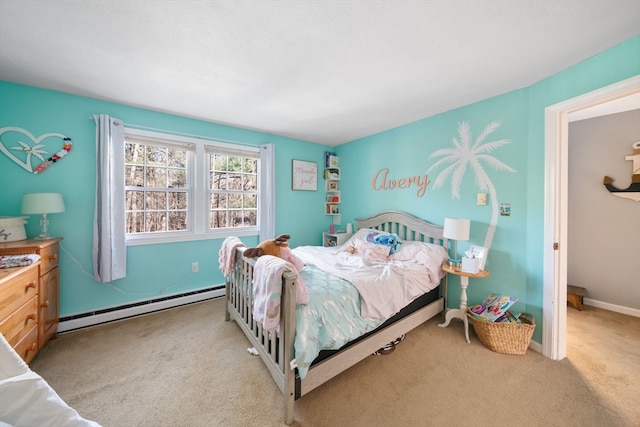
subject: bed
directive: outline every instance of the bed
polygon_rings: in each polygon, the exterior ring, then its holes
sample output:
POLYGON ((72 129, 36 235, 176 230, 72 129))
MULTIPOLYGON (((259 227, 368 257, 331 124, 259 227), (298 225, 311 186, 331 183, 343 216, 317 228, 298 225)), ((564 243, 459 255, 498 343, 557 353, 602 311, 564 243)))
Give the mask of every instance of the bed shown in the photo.
MULTIPOLYGON (((367 218, 356 219, 356 233, 341 246, 334 248, 307 247, 295 248, 292 252, 301 257, 310 268, 306 267, 300 272, 285 270, 281 276, 281 297, 277 332, 266 330, 262 322, 255 320, 253 313, 253 278, 257 260, 244 257, 244 247, 235 248, 235 257, 226 281, 226 307, 225 320, 234 320, 241 328, 264 363, 284 396, 284 421, 288 426, 293 422, 294 401, 311 391, 431 318, 445 310, 446 276, 440 269, 441 261, 438 256, 446 258, 448 242, 443 236, 443 228, 406 213, 395 211, 386 211, 367 218), (374 230, 383 233, 391 233, 399 237, 401 244, 397 255, 408 256, 409 252, 402 252, 405 247, 424 246, 438 254, 429 264, 436 263, 428 281, 432 282, 425 291, 418 296, 409 296, 410 302, 389 318, 380 315, 372 323, 369 318, 364 319, 369 329, 356 338, 348 337, 349 341, 345 343, 339 341, 330 348, 322 348, 313 356, 313 362, 302 367, 299 346, 301 332, 296 333, 296 324, 300 325, 300 307, 297 303, 303 276, 311 295, 313 290, 307 270, 318 269, 314 259, 307 257, 332 249, 335 256, 346 257, 344 253, 352 251, 357 238, 374 230)), ((404 271, 405 264, 401 264, 404 271)))

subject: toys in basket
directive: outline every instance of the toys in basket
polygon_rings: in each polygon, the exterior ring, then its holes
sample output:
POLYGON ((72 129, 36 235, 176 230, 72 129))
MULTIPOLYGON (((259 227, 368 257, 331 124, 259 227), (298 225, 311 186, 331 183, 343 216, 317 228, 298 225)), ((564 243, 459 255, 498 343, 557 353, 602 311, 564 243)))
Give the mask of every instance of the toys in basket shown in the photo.
POLYGON ((467 316, 470 320, 479 339, 486 347, 493 351, 504 354, 522 355, 526 353, 535 328, 535 317, 527 312, 515 315, 508 310, 518 299, 504 295, 491 294, 480 304, 470 307, 467 312, 467 316))

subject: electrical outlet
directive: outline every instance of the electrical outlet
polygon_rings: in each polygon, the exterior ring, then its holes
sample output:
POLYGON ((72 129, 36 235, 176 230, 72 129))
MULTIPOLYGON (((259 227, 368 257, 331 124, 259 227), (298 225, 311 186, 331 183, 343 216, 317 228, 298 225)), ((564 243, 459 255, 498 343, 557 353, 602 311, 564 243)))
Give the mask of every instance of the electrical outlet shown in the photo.
POLYGON ((192 265, 192 273, 197 273, 199 270, 199 263, 197 262, 193 262, 192 265))

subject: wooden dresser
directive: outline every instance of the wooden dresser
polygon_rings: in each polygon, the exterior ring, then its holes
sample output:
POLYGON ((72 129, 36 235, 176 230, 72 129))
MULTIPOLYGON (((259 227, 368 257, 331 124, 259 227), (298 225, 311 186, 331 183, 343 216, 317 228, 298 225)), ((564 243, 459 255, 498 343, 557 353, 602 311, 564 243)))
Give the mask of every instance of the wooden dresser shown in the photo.
POLYGON ((32 266, 15 269, 0 270, 4 275, 9 274, 10 277, 3 277, 0 287, 0 331, 27 363, 34 357, 38 350, 44 346, 49 340, 56 335, 59 322, 59 243, 63 238, 56 238, 48 240, 37 240, 31 239, 19 241, 0 243, 0 255, 40 254, 40 261, 32 266), (12 316, 17 313, 9 308, 17 304, 18 311, 24 309, 30 319, 25 320, 22 338, 35 334, 36 344, 33 352, 30 344, 25 347, 26 352, 18 351, 16 343, 11 341, 7 335, 9 331, 9 324, 16 323, 12 316), (5 301, 5 290, 7 297, 13 295, 12 299, 16 298, 16 294, 10 289, 19 290, 22 285, 22 303, 5 301), (36 314, 26 312, 30 310, 24 306, 36 303, 36 314), (35 333, 31 329, 31 320, 35 320, 35 333), (35 287, 29 284, 35 273, 35 287), (21 270, 10 274, 8 270, 21 270), (5 334, 5 323, 7 330, 5 334))

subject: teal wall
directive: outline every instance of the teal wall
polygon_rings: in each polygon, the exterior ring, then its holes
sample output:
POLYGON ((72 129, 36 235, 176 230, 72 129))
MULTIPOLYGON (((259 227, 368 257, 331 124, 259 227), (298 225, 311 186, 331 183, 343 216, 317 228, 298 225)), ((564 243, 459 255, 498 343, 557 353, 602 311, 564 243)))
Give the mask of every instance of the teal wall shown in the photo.
MULTIPOLYGON (((511 203, 511 216, 498 216, 496 231, 490 249, 486 267, 491 273, 490 278, 470 280, 468 299, 470 304, 478 303, 491 292, 507 293, 520 299, 514 309, 533 313, 538 325, 533 339, 541 343, 543 291, 544 177, 545 162, 544 137, 544 108, 628 78, 640 74, 640 36, 617 46, 526 88, 521 89, 339 146, 337 150, 342 166, 342 221, 349 222, 357 217, 386 209, 402 210, 441 225, 445 217, 469 218, 473 223, 469 242, 459 242, 459 253, 471 244, 483 246, 492 211, 490 197, 487 206, 476 206, 476 195, 479 191, 472 170, 468 168, 461 182, 459 199, 452 198, 450 177, 441 188, 434 188, 434 182, 442 167, 429 174, 430 183, 424 196, 418 198, 414 188, 374 191, 371 181, 375 172, 382 168, 389 168, 391 177, 398 178, 424 174, 439 158, 429 158, 434 151, 452 147, 452 139, 458 137, 458 123, 468 122, 474 139, 491 121, 500 120, 501 124, 484 142, 508 139, 512 141, 487 154, 512 168, 515 172, 495 170, 485 162, 481 164, 495 187, 499 203, 511 203)), ((453 276, 449 294, 449 306, 454 307, 459 303, 459 279, 453 276)))
MULTIPOLYGON (((94 114, 108 114, 130 124, 251 144, 274 143, 276 155, 276 233, 290 233, 292 246, 321 243, 321 233, 329 228, 331 218, 324 214, 324 187, 315 192, 291 190, 291 160, 298 159, 323 163, 326 146, 176 116, 7 82, 0 82, 0 128, 11 126, 24 129, 37 137, 46 133, 61 133, 71 138, 73 146, 71 152, 60 161, 37 175, 29 173, 0 152, 0 216, 20 216, 22 194, 29 192, 61 192, 67 209, 64 213, 50 215, 50 233, 63 237, 61 259, 60 315, 64 316, 223 284, 224 280, 218 268, 217 255, 222 239, 216 239, 129 247, 127 253, 128 277, 106 285, 93 281, 92 262, 92 225, 95 196, 95 123, 88 118, 94 114), (191 264, 199 261, 200 271, 190 276, 191 264)), ((26 232, 30 238, 40 233, 39 216, 30 216, 26 232)), ((62 147, 46 142, 49 153, 58 152, 62 147)), ((249 247, 257 244, 257 237, 242 239, 249 247)), ((7 134, 0 138, 12 147, 7 134)))
MULTIPOLYGON (((493 212, 491 196, 487 206, 476 206, 477 187, 472 169, 467 169, 460 184, 460 199, 452 198, 450 177, 441 188, 433 188, 433 182, 443 167, 430 172, 427 192, 420 198, 415 187, 374 191, 371 181, 376 171, 387 167, 392 180, 423 175, 439 158, 430 158, 433 151, 451 147, 460 123, 468 122, 474 140, 489 123, 498 120, 502 124, 488 136, 485 142, 507 139, 511 142, 487 153, 515 171, 496 170, 484 162, 483 167, 495 189, 498 203, 511 203, 511 216, 499 216, 487 263, 491 277, 470 282, 469 303, 478 302, 490 292, 503 292, 520 298, 515 309, 535 314, 538 325, 533 339, 541 341, 543 282, 544 182, 544 108, 640 73, 640 36, 628 41, 531 86, 335 147, 341 166, 342 224, 387 209, 402 210, 441 225, 445 217, 464 217, 472 220, 471 240, 459 243, 459 253, 468 248, 469 244, 483 245, 493 212)), ((66 158, 40 175, 32 175, 0 155, 0 215, 19 215, 22 192, 56 191, 64 194, 67 212, 51 216, 51 232, 65 237, 61 263, 61 315, 66 315, 156 297, 162 292, 168 294, 197 289, 224 282, 217 267, 217 254, 221 241, 214 240, 130 247, 128 251, 128 278, 114 282, 124 293, 91 279, 91 252, 95 173, 95 127, 89 116, 96 113, 105 113, 133 124, 254 144, 271 143, 276 144, 277 232, 292 234, 292 246, 320 243, 321 232, 329 228, 330 220, 324 213, 323 181, 316 192, 291 191, 291 159, 317 161, 321 169, 326 146, 80 97, 0 81, 0 126, 19 126, 37 135, 49 132, 60 132, 72 138, 73 150, 66 158), (187 278, 192 261, 200 261, 200 272, 187 278)), ((450 307, 459 303, 458 279, 453 278, 449 291, 450 307)), ((31 237, 39 231, 38 217, 31 217, 27 232, 31 237)), ((245 239, 249 246, 257 240, 245 239)))

